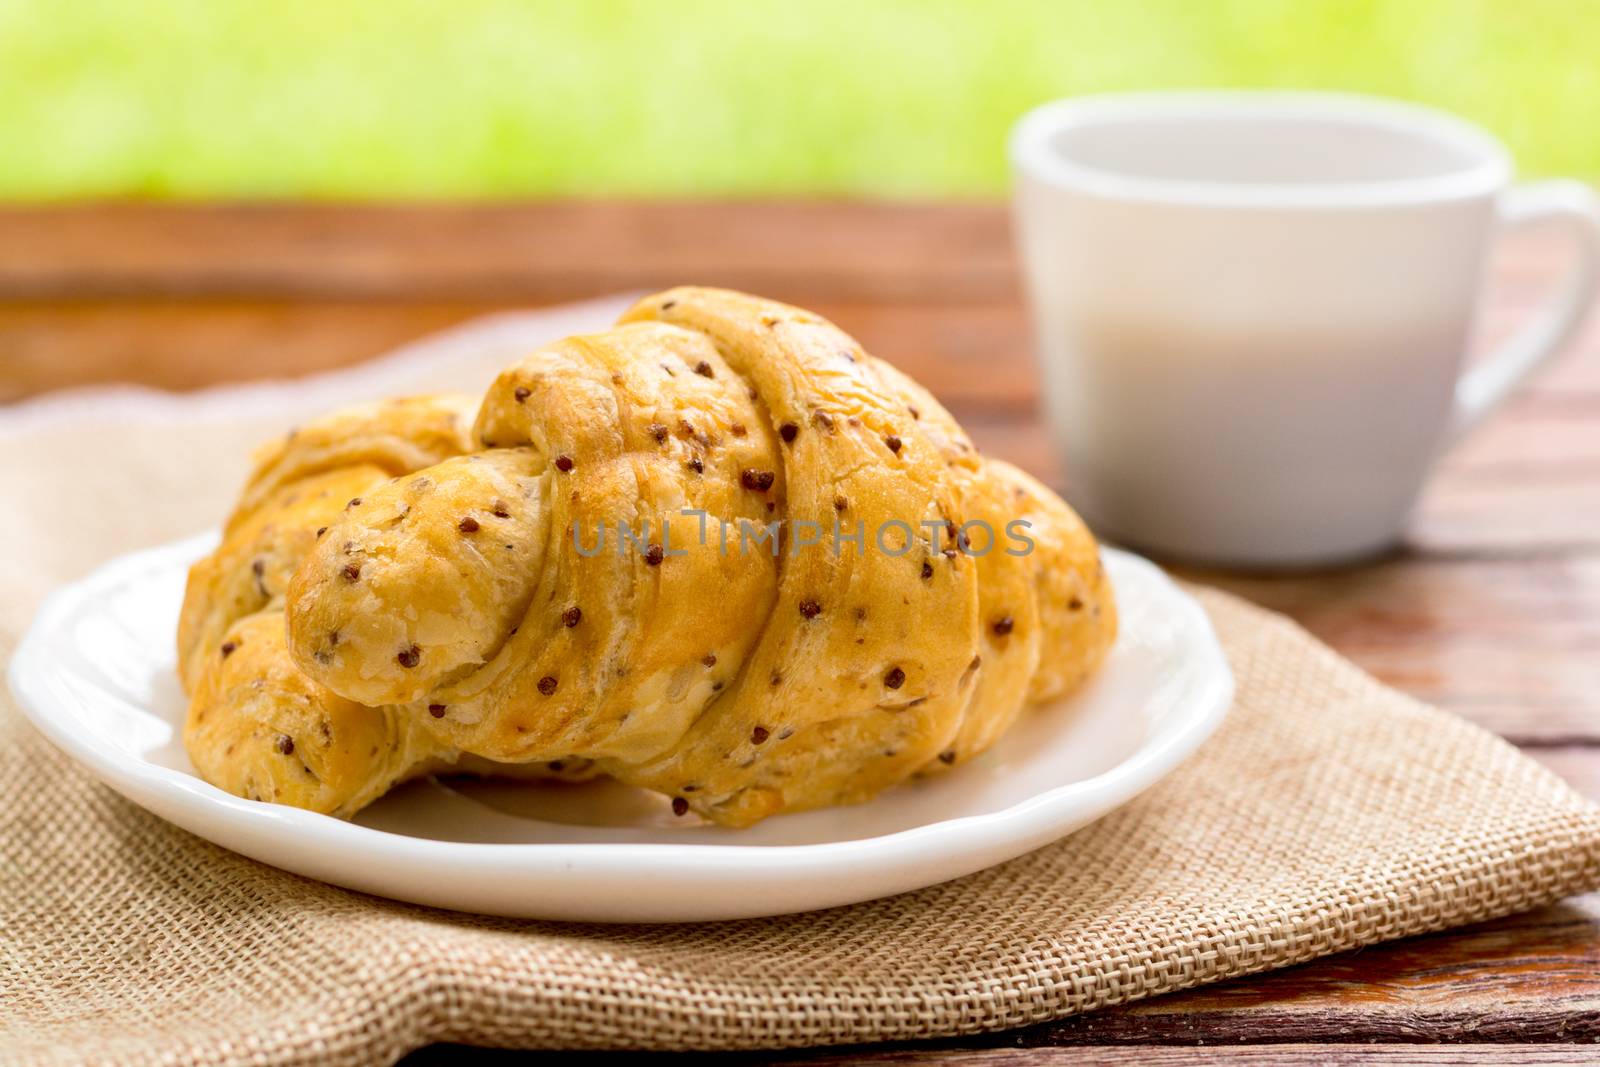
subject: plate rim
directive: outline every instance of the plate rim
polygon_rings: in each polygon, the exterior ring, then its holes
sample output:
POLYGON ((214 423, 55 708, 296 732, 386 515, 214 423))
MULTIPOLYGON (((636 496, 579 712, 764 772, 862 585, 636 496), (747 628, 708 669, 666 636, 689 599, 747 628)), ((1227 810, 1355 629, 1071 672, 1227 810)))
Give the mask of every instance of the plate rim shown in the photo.
POLYGON ((1101 546, 1113 566, 1139 570, 1162 587, 1172 608, 1187 614, 1205 639, 1216 669, 1204 672, 1203 687, 1185 698, 1196 709, 1171 729, 1159 732, 1122 761, 1093 776, 1046 789, 999 810, 952 817, 870 837, 799 844, 636 842, 461 842, 409 836, 297 808, 236 797, 190 773, 135 757, 93 731, 76 731, 49 709, 62 696, 52 691, 51 672, 65 670, 46 642, 85 601, 127 583, 128 575, 198 558, 219 536, 212 531, 117 556, 45 597, 6 668, 8 685, 27 719, 57 748, 135 804, 228 850, 255 856, 242 845, 270 838, 286 848, 285 833, 298 837, 297 846, 325 855, 354 849, 387 862, 448 864, 456 872, 490 871, 523 875, 550 873, 611 875, 651 873, 752 874, 803 872, 814 878, 833 872, 862 873, 856 862, 867 857, 882 879, 895 870, 922 886, 953 879, 1031 851, 1093 822, 1130 801, 1170 773, 1219 728, 1237 691, 1233 672, 1207 613, 1196 599, 1155 564, 1127 550, 1101 546), (193 822, 223 822, 236 836, 227 841, 171 817, 161 800, 206 807, 193 822), (936 877, 908 874, 927 854, 929 841, 937 843, 948 867, 936 877), (960 851, 968 864, 977 854, 1005 856, 962 868, 953 853, 960 851), (1092 814, 1081 818, 1083 797, 1091 797, 1092 814))

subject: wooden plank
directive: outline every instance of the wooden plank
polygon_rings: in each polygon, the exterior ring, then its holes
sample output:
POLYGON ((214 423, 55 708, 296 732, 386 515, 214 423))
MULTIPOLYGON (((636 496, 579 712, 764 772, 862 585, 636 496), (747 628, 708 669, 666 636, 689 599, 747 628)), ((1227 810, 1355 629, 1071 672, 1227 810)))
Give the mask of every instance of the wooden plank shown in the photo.
POLYGON ((1381 680, 1423 700, 1452 710, 1520 743, 1600 738, 1600 601, 1600 553, 1498 558, 1439 558, 1407 552, 1366 567, 1302 575, 1252 576, 1210 571, 1183 572, 1287 614, 1381 680))
MULTIPOLYGON (((954 1063, 967 1067, 1052 1067, 1066 1065, 1093 1067, 1192 1067, 1217 1063, 1250 1067, 1281 1064, 1296 1067, 1376 1065, 1383 1067, 1449 1067, 1453 1065, 1593 1065, 1597 1052, 1592 1046, 1565 1044, 1365 1045, 1349 1043, 1289 1044, 1284 1043, 1182 1046, 983 1047, 954 1041, 918 1046, 859 1046, 838 1050, 750 1053, 633 1055, 629 1058, 657 1064, 766 1065, 806 1064, 815 1067, 849 1065, 929 1067, 954 1063)), ((463 1063, 488 1065, 528 1063, 529 1052, 441 1045, 420 1050, 401 1061, 407 1067, 430 1067, 463 1063)), ((592 1064, 617 1062, 617 1053, 559 1053, 561 1063, 592 1064)))
MULTIPOLYGON (((1008 206, 997 202, 736 201, 567 201, 463 204, 153 204, 134 202, 0 208, 0 295, 19 297, 151 294, 460 297, 593 295, 597 283, 650 286, 690 280, 779 291, 798 281, 811 289, 825 284, 836 297, 987 299, 1016 291, 1008 206)), ((1494 262, 1497 301, 1533 301, 1565 260, 1561 234, 1532 232, 1513 235, 1494 262)))
POLYGON ((1596 1055, 1594 1048, 1564 1045, 1479 1045, 1453 1046, 1399 1045, 1378 1048, 1344 1044, 1276 1044, 1223 1047, 1100 1047, 949 1050, 860 1050, 844 1054, 802 1058, 747 1059, 743 1062, 884 1065, 962 1064, 966 1067, 1049 1067, 1055 1065, 1181 1067, 1203 1064, 1229 1064, 1253 1067, 1260 1065, 1342 1065, 1373 1064, 1391 1067, 1443 1067, 1447 1065, 1594 1064, 1596 1055))
MULTIPOLYGON (((187 300, 173 298, 0 301, 0 400, 11 400, 55 388, 122 379, 178 390, 252 378, 293 376, 358 362, 426 333, 474 317, 523 305, 489 300, 303 301, 240 297, 187 300)), ((1010 300, 953 304, 917 301, 873 302, 835 300, 809 302, 933 390, 962 415, 978 414, 1030 425, 1037 411, 1037 374, 1020 306, 1010 300)), ((1529 459, 1592 471, 1600 459, 1600 390, 1571 385, 1522 396, 1451 457, 1464 467, 1505 469, 1529 459)))
POLYGON ((1512 555, 1592 550, 1600 536, 1600 488, 1592 479, 1570 480, 1551 478, 1456 479, 1445 469, 1430 485, 1410 526, 1408 541, 1417 551, 1451 555, 1512 555))
POLYGON ((1451 932, 1404 940, 1265 975, 1063 1020, 1021 1032, 1029 1044, 1182 1043, 1211 1044, 1244 1034, 1254 1041, 1471 1041, 1475 1042, 1600 1040, 1600 895, 1593 894, 1511 918, 1451 932))
POLYGON ((1384 1065, 1388 1067, 1443 1067, 1447 1065, 1594 1064, 1597 1052, 1591 1047, 1563 1045, 1477 1045, 1455 1046, 1402 1045, 1375 1047, 1345 1044, 1272 1044, 1223 1047, 1116 1047, 1033 1048, 853 1050, 849 1053, 808 1057, 744 1058, 736 1062, 781 1064, 804 1063, 810 1064, 911 1065, 963 1064, 967 1067, 1049 1067, 1068 1064, 1089 1067, 1191 1067, 1202 1064, 1225 1064, 1253 1067, 1264 1065, 1384 1065))
POLYGON ((1524 753, 1549 768, 1580 793, 1592 800, 1600 803, 1600 746, 1592 742, 1578 745, 1523 746, 1524 753))
POLYGON ((498 308, 484 303, 438 301, 392 304, 377 302, 297 302, 232 299, 194 301, 117 299, 0 303, 0 403, 52 390, 121 381, 174 390, 187 390, 229 382, 301 376, 361 362, 407 342, 498 308))
MULTIPOLYGON (((691 281, 742 286, 820 308, 915 374, 946 368, 929 386, 952 397, 981 390, 987 401, 1031 409, 1035 380, 1004 208, 992 204, 740 203, 563 203, 512 205, 103 205, 0 209, 0 305, 9 313, 0 356, 20 348, 37 362, 40 334, 54 334, 50 365, 63 379, 40 373, 0 378, 0 400, 83 380, 141 379, 165 386, 231 380, 247 365, 275 376, 361 359, 417 331, 483 311, 691 281), (257 364, 190 359, 164 366, 166 345, 150 343, 155 324, 175 348, 201 343, 218 329, 262 351, 257 364), (191 333, 171 306, 148 306, 151 301, 181 300, 195 316, 191 333), (354 345, 335 340, 344 321, 354 326, 354 345), (394 315, 380 331, 372 323, 394 315)), ((1497 265, 1480 332, 1485 345, 1507 335, 1563 268, 1561 249, 1547 234, 1518 236, 1497 265)), ((1600 392, 1600 359, 1568 359, 1545 379, 1550 389, 1600 392)), ((1599 320, 1577 347, 1600 352, 1599 320)))
MULTIPOLYGON (((441 296, 403 300, 342 298, 292 299, 259 295, 202 297, 154 296, 0 299, 0 403, 52 389, 104 381, 134 381, 169 389, 195 388, 226 381, 300 375, 364 360, 420 335, 480 315, 541 302, 531 300, 441 296), (246 361, 218 357, 218 338, 250 356, 246 361)), ((890 301, 826 298, 796 286, 786 295, 837 321, 867 346, 921 380, 951 405, 975 405, 1023 419, 1037 412, 1038 387, 1032 340, 1019 299, 953 301, 910 298, 890 301)), ((1600 322, 1581 341, 1581 349, 1539 380, 1512 408, 1576 422, 1600 413, 1600 322)), ((1502 420, 1496 419, 1462 451, 1482 456, 1502 420)), ((621 284, 599 284, 583 296, 628 288, 621 284)))
MULTIPOLYGON (((224 382, 303 375, 368 359, 419 336, 485 314, 526 306, 525 302, 478 299, 378 300, 290 300, 256 297, 216 297, 200 299, 118 297, 114 298, 0 301, 0 403, 54 389, 110 381, 133 381, 168 389, 190 389, 224 382)), ((845 325, 872 350, 883 353, 941 395, 1013 417, 1033 417, 1037 381, 1019 308, 1013 301, 961 303, 830 301, 806 298, 805 304, 845 325)), ((614 284, 585 295, 618 291, 614 284)))
POLYGON ((564 202, 466 205, 179 205, 109 204, 0 209, 0 294, 13 298, 170 295, 203 296, 559 300, 631 288, 657 288, 689 282, 740 287, 780 297, 989 299, 1015 291, 1015 274, 1005 210, 997 204, 825 202, 564 202))

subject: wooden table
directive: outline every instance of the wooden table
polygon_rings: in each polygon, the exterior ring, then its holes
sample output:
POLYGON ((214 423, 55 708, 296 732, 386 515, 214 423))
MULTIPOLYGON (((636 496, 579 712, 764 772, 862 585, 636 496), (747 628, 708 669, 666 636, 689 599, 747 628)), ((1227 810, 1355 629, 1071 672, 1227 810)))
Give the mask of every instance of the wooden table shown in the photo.
MULTIPOLYGON (((295 375, 362 360, 405 340, 486 312, 683 282, 739 286, 823 312, 938 393, 986 449, 1062 483, 1036 414, 1036 383, 1004 211, 999 205, 705 204, 660 203, 456 207, 242 206, 204 207, 103 206, 0 210, 0 403, 63 387, 124 380, 183 390, 229 380, 295 375)), ((1415 520, 1407 545, 1391 558, 1360 569, 1288 576, 1200 575, 1291 615, 1384 681, 1500 732, 1593 796, 1600 794, 1600 327, 1595 323, 1567 357, 1443 464, 1415 520)), ((1386 1062, 1593 1062, 1600 1052, 1562 1043, 1600 1040, 1600 894, 1495 923, 1364 950, 1292 969, 1008 1033, 921 1046, 861 1050, 845 1059, 1185 1063, 1218 1055, 1236 1062, 1322 1061, 1370 1054, 1386 1062)), ((1481 326, 1486 341, 1505 335, 1538 300, 1562 266, 1562 249, 1547 235, 1531 234, 1502 251, 1481 326)))

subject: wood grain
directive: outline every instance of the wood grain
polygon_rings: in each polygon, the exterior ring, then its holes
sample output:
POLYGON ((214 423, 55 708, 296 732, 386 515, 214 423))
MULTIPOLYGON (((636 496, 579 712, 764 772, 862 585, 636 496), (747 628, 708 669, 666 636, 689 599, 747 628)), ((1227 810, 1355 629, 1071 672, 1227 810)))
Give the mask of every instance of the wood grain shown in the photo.
MULTIPOLYGON (((970 1047, 952 1043, 937 1047, 868 1047, 816 1054, 670 1054, 648 1057, 651 1063, 705 1064, 718 1067, 752 1064, 786 1065, 790 1064, 930 1067, 952 1063, 972 1067, 1101 1067, 1194 1067, 1205 1063, 1245 1067, 1373 1064, 1383 1067, 1449 1067, 1453 1065, 1589 1065, 1595 1063, 1596 1049, 1583 1045, 1543 1044, 1469 1044, 1452 1046, 1405 1044, 1373 1047, 1354 1044, 1273 1044, 1224 1046, 1178 1046, 970 1047)), ((527 1063, 528 1053, 438 1045, 405 1058, 406 1067, 429 1067, 458 1064, 468 1055, 474 1063, 497 1064, 527 1063)), ((615 1053, 561 1053, 560 1062, 584 1065, 616 1062, 615 1053)))
POLYGON ((0 292, 22 297, 255 295, 295 298, 452 298, 552 301, 623 289, 688 283, 737 286, 779 297, 792 293, 867 300, 999 298, 1013 293, 1014 273, 1009 236, 1002 213, 991 204, 569 202, 552 204, 368 206, 336 205, 199 205, 159 207, 137 204, 0 209, 0 292))
MULTIPOLYGON (((650 1063, 676 1063, 730 1067, 748 1064, 786 1065, 790 1064, 931 1067, 952 1063, 972 1067, 1100 1067, 1144 1067, 1192 1067, 1203 1064, 1223 1064, 1244 1067, 1372 1064, 1387 1067, 1449 1067, 1453 1065, 1593 1065, 1597 1050, 1584 1045, 1540 1044, 1393 1045, 1372 1047, 1355 1044, 1270 1044, 1223 1046, 1166 1046, 976 1047, 947 1043, 937 1047, 865 1047, 813 1054, 667 1054, 648 1057, 650 1063)), ((440 1067, 461 1063, 466 1056, 475 1064, 526 1064, 528 1053, 450 1045, 422 1050, 402 1061, 409 1067, 440 1067)), ((614 1053, 560 1053, 560 1062, 584 1065, 618 1062, 614 1053)))
MULTIPOLYGON (((357 362, 418 336, 488 312, 691 281, 745 287, 818 309, 939 393, 984 447, 1071 489, 1037 415, 1037 382, 1003 206, 985 204, 742 203, 584 203, 468 206, 219 205, 192 207, 119 204, 0 210, 0 404, 65 387, 123 380, 172 389, 304 374, 357 362)), ((1593 798, 1600 787, 1600 319, 1564 359, 1442 463, 1400 550, 1359 568, 1293 575, 1185 571, 1287 613, 1384 681, 1503 733, 1593 798)), ((719 1058, 729 1062, 892 1063, 1381 1063, 1596 1062, 1595 1050, 1555 1043, 1600 1038, 1600 894, 1481 926, 1385 945, 1303 966, 1015 1032, 915 1046, 719 1058)), ((1497 255, 1477 333, 1480 352, 1509 335, 1535 308, 1563 268, 1564 250, 1548 233, 1512 240, 1497 255)), ((441 1047, 415 1058, 453 1062, 461 1050, 441 1047)))
MULTIPOLYGON (((553 298, 538 291, 501 297, 429 293, 410 298, 357 298, 337 293, 299 297, 243 292, 205 292, 184 296, 160 289, 145 293, 43 298, 12 288, 0 274, 0 398, 6 402, 54 388, 98 381, 138 381, 166 388, 190 389, 226 381, 300 374, 369 358, 400 342, 480 314, 550 303, 553 298), (221 335, 245 346, 249 360, 220 358, 213 340, 221 335)), ((1025 420, 1035 417, 1037 397, 1031 338, 1017 298, 944 300, 911 297, 876 302, 827 296, 830 285, 809 286, 794 283, 771 293, 821 312, 855 333, 866 346, 926 382, 950 403, 1025 420)), ((1600 360, 1566 359, 1532 386, 1517 406, 1576 420, 1600 411, 1600 360)), ((566 299, 665 286, 672 276, 664 274, 643 284, 601 284, 561 296, 566 299)), ((1599 321, 1582 339, 1588 351, 1600 351, 1599 321)), ((1481 452, 1476 440, 1466 450, 1481 452)))
POLYGON ((1475 1045, 1458 1046, 1396 1045, 1378 1048, 1333 1044, 1274 1044, 1236 1047, 1104 1047, 943 1050, 860 1050, 836 1056, 796 1059, 778 1058, 762 1061, 777 1064, 803 1062, 812 1064, 923 1065, 958 1063, 974 1067, 1047 1067, 1051 1065, 1182 1067, 1199 1064, 1262 1065, 1336 1065, 1374 1064, 1392 1067, 1441 1067, 1445 1065, 1594 1064, 1595 1049, 1560 1045, 1475 1045))
POLYGON ((1025 1032, 1030 1042, 1052 1045, 1071 1043, 1212 1043, 1230 1038, 1257 1041, 1477 1041, 1482 1042, 1600 1040, 1600 935, 1600 897, 1590 896, 1460 931, 1414 938, 1243 981, 1230 982, 1125 1008, 1083 1015, 1025 1032))

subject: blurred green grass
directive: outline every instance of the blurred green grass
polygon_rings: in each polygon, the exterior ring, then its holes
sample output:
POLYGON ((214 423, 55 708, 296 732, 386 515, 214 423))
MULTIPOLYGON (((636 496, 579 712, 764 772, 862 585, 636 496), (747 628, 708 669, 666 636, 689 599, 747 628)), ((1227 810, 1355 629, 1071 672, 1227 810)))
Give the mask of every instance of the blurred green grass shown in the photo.
POLYGON ((1017 114, 1045 99, 1088 91, 1189 86, 1303 86, 1383 93, 1433 103, 1478 119, 1508 141, 1526 173, 1600 176, 1600 4, 1592 0, 1088 0, 953 2, 841 0, 542 3, 505 0, 292 0, 0 0, 0 197, 16 199, 95 197, 424 197, 763 195, 984 196, 1005 190, 1004 133, 1017 114))

